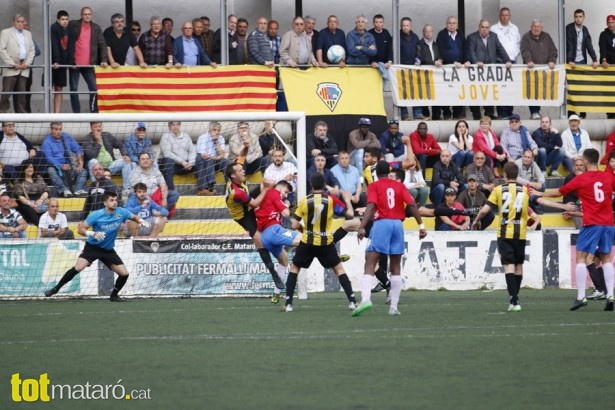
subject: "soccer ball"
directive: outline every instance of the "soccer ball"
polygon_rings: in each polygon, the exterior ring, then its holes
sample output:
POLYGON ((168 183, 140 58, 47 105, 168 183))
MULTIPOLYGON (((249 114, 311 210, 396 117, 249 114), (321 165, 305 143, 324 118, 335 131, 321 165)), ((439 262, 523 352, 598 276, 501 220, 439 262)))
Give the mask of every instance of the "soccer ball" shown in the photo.
POLYGON ((343 60, 346 56, 345 51, 343 47, 339 45, 333 45, 328 49, 327 53, 327 57, 330 62, 334 64, 336 64, 343 60))

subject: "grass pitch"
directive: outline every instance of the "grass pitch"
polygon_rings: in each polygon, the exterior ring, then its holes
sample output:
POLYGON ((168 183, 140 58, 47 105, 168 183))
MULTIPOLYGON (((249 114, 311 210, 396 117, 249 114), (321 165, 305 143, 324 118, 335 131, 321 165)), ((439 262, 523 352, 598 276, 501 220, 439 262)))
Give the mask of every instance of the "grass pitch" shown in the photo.
POLYGON ((343 294, 311 294, 308 300, 295 301, 293 313, 283 313, 267 299, 141 299, 119 304, 101 300, 59 300, 0 302, 0 408, 109 409, 406 409, 477 408, 492 409, 549 408, 558 409, 583 408, 599 402, 608 407, 613 361, 611 352, 615 330, 615 313, 602 311, 604 301, 595 301, 579 311, 569 312, 575 290, 525 290, 521 292, 522 313, 508 313, 506 291, 431 292, 403 291, 399 317, 389 317, 382 293, 373 296, 374 308, 358 318, 351 318, 343 294), (46 372, 52 385, 116 385, 119 379, 127 391, 149 389, 149 399, 54 400, 49 403, 14 403, 11 398, 11 375, 19 372, 21 379, 37 379, 46 372))

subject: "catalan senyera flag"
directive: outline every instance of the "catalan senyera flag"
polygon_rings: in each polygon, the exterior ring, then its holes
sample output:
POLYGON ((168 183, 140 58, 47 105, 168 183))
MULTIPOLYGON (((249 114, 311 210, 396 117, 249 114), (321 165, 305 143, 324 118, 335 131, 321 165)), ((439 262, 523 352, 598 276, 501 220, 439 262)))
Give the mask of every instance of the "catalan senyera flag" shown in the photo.
POLYGON ((566 65, 566 79, 568 87, 567 100, 567 111, 588 112, 615 113, 615 68, 606 68, 599 67, 595 69, 588 65, 576 65, 573 70, 570 65, 566 65))
POLYGON ((98 111, 108 113, 135 112, 196 112, 219 111, 236 112, 259 111, 276 111, 276 75, 274 69, 261 66, 243 65, 241 66, 220 66, 216 68, 201 66, 195 66, 178 68, 143 68, 131 66, 116 68, 107 68, 97 67, 95 71, 98 91, 98 111))
POLYGON ((376 115, 385 115, 384 101, 381 76, 375 68, 350 67, 310 68, 306 70, 301 70, 294 68, 280 67, 280 75, 288 105, 290 111, 302 111, 309 115, 345 115, 349 114, 376 115))

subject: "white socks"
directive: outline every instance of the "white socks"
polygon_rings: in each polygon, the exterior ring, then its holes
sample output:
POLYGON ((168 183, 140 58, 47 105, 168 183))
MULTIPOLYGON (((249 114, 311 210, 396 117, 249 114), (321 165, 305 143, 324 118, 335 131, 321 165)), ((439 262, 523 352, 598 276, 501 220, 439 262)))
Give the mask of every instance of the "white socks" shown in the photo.
POLYGON ((361 303, 368 302, 372 301, 371 300, 371 290, 373 286, 373 279, 374 277, 372 275, 364 274, 361 279, 361 303))
POLYGON ((391 275, 390 280, 391 285, 390 294, 391 300, 390 305, 390 309, 393 310, 393 309, 397 310, 399 300, 402 288, 402 279, 400 275, 391 275))
MULTIPOLYGON (((575 272, 576 276, 577 288, 577 300, 582 300, 585 298, 587 278, 587 271, 585 263, 577 263, 575 272)), ((605 279, 606 277, 606 268, 605 270, 605 279)), ((612 271, 612 264, 611 266, 611 273, 612 271)), ((612 293, 612 286, 611 291, 612 293)), ((608 289, 608 283, 607 286, 608 289)))
POLYGON ((614 268, 611 262, 607 262, 609 263, 604 263, 602 266, 604 274, 605 281, 607 293, 607 297, 613 296, 613 288, 615 284, 615 273, 614 268))

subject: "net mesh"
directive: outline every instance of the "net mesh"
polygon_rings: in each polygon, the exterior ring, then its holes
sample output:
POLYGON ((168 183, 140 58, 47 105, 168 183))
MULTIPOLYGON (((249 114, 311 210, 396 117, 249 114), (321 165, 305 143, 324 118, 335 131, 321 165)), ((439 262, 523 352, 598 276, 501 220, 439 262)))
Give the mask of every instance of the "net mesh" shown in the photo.
MULTIPOLYGON (((144 295, 193 296, 263 294, 270 293, 273 283, 251 240, 242 227, 232 219, 226 206, 224 169, 212 161, 203 161, 200 183, 194 170, 173 174, 167 205, 173 217, 166 218, 135 210, 138 214, 157 226, 159 233, 133 226, 132 233, 129 227, 122 227, 114 248, 130 272, 130 278, 122 291, 123 295, 144 295), (214 178, 213 185, 203 185, 203 176, 209 166, 214 178), (170 203, 173 190, 178 196, 174 209, 170 203)), ((160 171, 165 171, 159 142, 171 130, 170 122, 179 122, 179 130, 187 135, 196 149, 199 139, 210 131, 210 124, 217 122, 226 146, 224 158, 231 162, 233 158, 232 145, 242 128, 247 125, 249 134, 265 148, 259 167, 247 176, 249 189, 260 185, 265 167, 269 164, 269 149, 282 148, 286 153, 285 160, 296 163, 296 158, 306 154, 297 151, 298 143, 305 145, 305 124, 302 114, 249 113, 244 117, 234 114, 216 116, 185 114, 175 116, 148 114, 139 116, 113 115, 0 116, 0 120, 9 125, 14 123, 16 132, 24 136, 41 152, 41 145, 50 132, 52 122, 61 122, 62 131, 70 135, 83 147, 87 135, 92 131, 91 122, 102 122, 102 132, 112 134, 122 147, 140 125, 145 125, 147 137, 153 141, 154 161, 160 171)), ((63 274, 74 265, 84 245, 83 237, 78 234, 77 227, 85 214, 86 195, 77 196, 77 186, 70 187, 73 197, 68 197, 46 172, 49 164, 35 162, 34 169, 46 179, 48 197, 56 199, 61 213, 67 217, 68 229, 74 232, 75 240, 42 239, 33 217, 29 215, 25 238, 14 238, 3 232, 6 237, 0 240, 0 298, 40 297, 45 289, 56 284, 63 274)), ((114 274, 103 263, 95 262, 63 288, 57 296, 84 297, 108 296, 115 280, 114 274)), ((111 158, 99 153, 100 164, 115 172, 111 178, 125 207, 127 202, 135 172, 143 169, 143 164, 124 160, 123 151, 115 147, 113 155, 120 165, 112 166, 111 158), (126 175, 126 164, 132 169, 126 175)), ((5 177, 6 187, 17 203, 11 203, 11 208, 27 206, 35 210, 36 194, 29 195, 30 204, 18 196, 22 182, 18 174, 14 179, 5 177)), ((298 187, 300 192, 305 192, 305 166, 299 165, 298 187)), ((140 181, 148 186, 148 200, 164 205, 150 186, 151 181, 140 181)), ((3 151, 0 143, 0 158, 13 158, 13 153, 3 151)), ((87 195, 92 196, 91 179, 88 171, 87 195)), ((11 131, 3 127, 5 138, 10 140, 11 131)), ((3 217, 4 226, 16 225, 3 217)), ((42 216, 43 208, 36 208, 36 216, 42 216)), ((57 228, 49 224, 49 232, 57 228)), ((87 153, 84 168, 88 169, 87 153)))

